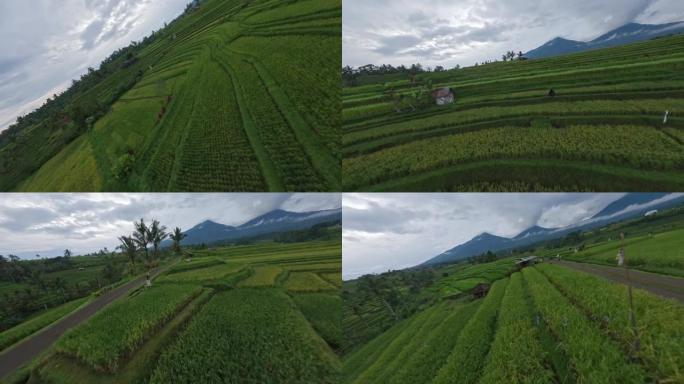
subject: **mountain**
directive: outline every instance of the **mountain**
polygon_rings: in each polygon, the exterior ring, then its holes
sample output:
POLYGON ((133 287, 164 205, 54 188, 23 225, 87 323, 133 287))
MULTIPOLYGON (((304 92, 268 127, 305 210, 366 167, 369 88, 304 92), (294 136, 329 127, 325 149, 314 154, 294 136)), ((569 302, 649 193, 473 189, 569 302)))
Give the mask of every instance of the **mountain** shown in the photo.
POLYGON ((446 263, 463 259, 474 255, 478 255, 489 250, 493 251, 510 248, 510 246, 516 242, 514 240, 490 234, 486 232, 475 237, 469 241, 446 251, 422 264, 425 265, 446 263))
POLYGON ((562 237, 573 231, 585 230, 644 215, 648 211, 656 209, 662 210, 684 203, 684 195, 663 193, 629 193, 613 202, 589 219, 567 227, 553 229, 540 227, 536 225, 526 229, 514 237, 508 238, 493 235, 485 232, 462 244, 456 246, 424 262, 420 266, 454 262, 490 251, 495 252, 523 247, 544 241, 562 237), (663 199, 669 195, 670 199, 663 199))
POLYGON ((596 218, 612 215, 622 211, 630 206, 644 204, 664 197, 668 195, 668 193, 639 193, 637 194, 628 194, 621 198, 611 203, 593 217, 596 218))
POLYGON ((586 42, 570 40, 558 37, 548 42, 541 46, 526 53, 525 57, 532 59, 556 56, 596 49, 618 46, 684 32, 684 22, 676 22, 674 23, 652 25, 646 24, 630 23, 609 32, 591 41, 586 42))
POLYGON ((207 220, 184 232, 187 236, 181 243, 187 245, 236 240, 274 233, 285 232, 308 229, 317 224, 333 221, 342 220, 341 209, 306 212, 293 212, 277 209, 252 219, 239 226, 230 226, 207 220))
POLYGON ((218 239, 223 239, 231 236, 236 233, 236 228, 232 226, 223 225, 210 220, 208 220, 196 225, 184 233, 185 233, 186 237, 182 242, 184 244, 194 244, 209 243, 215 241, 218 239))
POLYGON ((544 228, 536 225, 523 231, 517 235, 512 239, 517 240, 528 238, 527 239, 547 234, 554 231, 554 229, 544 228))

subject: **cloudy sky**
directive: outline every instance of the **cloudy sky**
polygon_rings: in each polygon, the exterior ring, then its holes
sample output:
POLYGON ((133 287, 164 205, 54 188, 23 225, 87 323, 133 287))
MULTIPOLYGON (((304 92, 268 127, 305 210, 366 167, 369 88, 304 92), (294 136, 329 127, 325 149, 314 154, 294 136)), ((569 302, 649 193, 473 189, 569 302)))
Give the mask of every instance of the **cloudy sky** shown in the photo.
POLYGON ((433 0, 420 1, 400 0, 343 0, 343 64, 357 66, 368 64, 408 64, 419 62, 430 66, 441 65, 449 68, 456 65, 467 66, 486 60, 496 59, 509 50, 526 52, 558 36, 571 39, 588 41, 629 22, 652 23, 684 21, 684 1, 680 0, 433 0))
POLYGON ((117 237, 132 232, 132 222, 142 217, 149 221, 154 218, 170 228, 178 226, 185 230, 207 219, 227 225, 239 225, 257 216, 278 208, 298 212, 340 208, 340 194, 277 194, 273 193, 255 194, 37 194, 17 194, 4 194, 0 200, 0 255, 16 254, 21 257, 32 258, 37 254, 44 256, 58 256, 66 249, 71 249, 76 254, 88 253, 107 247, 111 250, 118 244, 117 237))
MULTIPOLYGON (((505 237, 512 237, 534 225, 550 228, 559 228, 574 224, 593 216, 611 203, 625 195, 620 193, 608 194, 512 194, 344 194, 342 203, 343 209, 343 277, 347 280, 364 274, 385 272, 390 269, 401 269, 417 265, 484 232, 505 237)), ((671 199, 680 195, 667 195, 664 199, 671 199)))
POLYGON ((116 49, 126 46, 132 41, 138 41, 180 14, 189 0, 1 0, 0 5, 0 92, 0 132, 15 121, 17 116, 26 114, 44 103, 47 97, 62 91, 91 66, 95 68, 116 49))

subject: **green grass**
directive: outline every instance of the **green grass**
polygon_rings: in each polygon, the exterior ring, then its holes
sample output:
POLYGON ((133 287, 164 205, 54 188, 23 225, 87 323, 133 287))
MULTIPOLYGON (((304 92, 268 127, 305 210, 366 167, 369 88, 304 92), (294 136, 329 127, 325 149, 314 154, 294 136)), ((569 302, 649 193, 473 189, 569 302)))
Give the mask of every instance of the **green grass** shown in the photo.
POLYGON ((492 283, 509 275, 513 272, 515 266, 512 258, 507 258, 491 263, 469 265, 464 267, 460 265, 453 267, 446 267, 438 272, 446 275, 440 278, 432 285, 428 289, 429 292, 436 294, 442 297, 447 297, 469 292, 476 286, 481 283, 492 283))
POLYGON ((5 350, 17 342, 43 329, 51 324, 67 315, 86 302, 89 298, 81 298, 50 309, 31 318, 14 327, 0 333, 0 350, 5 350))
MULTIPOLYGON (((670 231, 630 238, 625 243, 629 245, 626 251, 628 262, 631 267, 654 272, 669 272, 673 271, 680 276, 684 276, 684 230, 679 229, 670 231)), ((565 258, 578 261, 609 265, 617 265, 616 256, 620 246, 619 239, 615 238, 611 241, 588 247, 580 252, 566 256, 565 258)))

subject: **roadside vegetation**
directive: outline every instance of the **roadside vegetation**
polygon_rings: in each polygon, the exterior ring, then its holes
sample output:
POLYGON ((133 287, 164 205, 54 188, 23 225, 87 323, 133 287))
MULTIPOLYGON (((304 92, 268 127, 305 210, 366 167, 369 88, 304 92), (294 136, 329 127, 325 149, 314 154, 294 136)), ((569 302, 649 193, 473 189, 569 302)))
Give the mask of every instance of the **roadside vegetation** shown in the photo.
POLYGON ((151 282, 126 294, 62 336, 52 349, 34 362, 26 372, 13 378, 13 382, 65 383, 70 382, 109 383, 149 382, 210 383, 226 381, 236 382, 248 380, 277 383, 338 383, 341 370, 339 352, 342 336, 339 288, 328 282, 323 275, 341 274, 341 246, 339 234, 334 241, 312 239, 304 242, 278 242, 270 240, 256 240, 252 244, 187 247, 171 243, 155 251, 153 228, 165 233, 164 226, 142 220, 135 223, 136 230, 145 226, 146 239, 141 240, 142 232, 121 237, 122 245, 133 239, 137 263, 144 264, 146 252, 152 265, 156 265, 154 257, 171 260, 151 282), (300 272, 321 281, 314 291, 288 288, 293 273, 298 288, 300 272), (147 252, 137 241, 148 244, 147 252))

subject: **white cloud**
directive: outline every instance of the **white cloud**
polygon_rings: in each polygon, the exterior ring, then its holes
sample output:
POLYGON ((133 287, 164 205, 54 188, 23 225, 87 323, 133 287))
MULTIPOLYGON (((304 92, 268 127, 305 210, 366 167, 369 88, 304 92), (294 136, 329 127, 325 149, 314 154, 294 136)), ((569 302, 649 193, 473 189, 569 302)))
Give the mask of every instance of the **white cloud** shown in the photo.
POLYGON ((455 64, 466 65, 498 58, 507 50, 527 51, 537 47, 557 36, 579 40, 590 40, 608 31, 633 21, 644 23, 662 23, 684 20, 684 2, 677 0, 535 0, 431 0, 419 2, 404 0, 384 0, 376 1, 354 0, 343 0, 343 64, 357 66, 367 64, 409 64, 417 62, 431 66, 440 65, 452 68, 455 64))
POLYGON ((568 226, 591 216, 625 194, 513 194, 343 194, 343 272, 345 280, 367 273, 377 273, 414 266, 444 251, 469 240, 482 232, 488 232, 498 236, 511 237, 534 225, 555 228, 568 226))
POLYGON ((115 50, 144 37, 181 13, 187 0, 36 0, 29 1, 16 0, 0 1, 0 50, 4 53, 0 59, 0 132, 15 121, 18 116, 23 115, 42 105, 48 97, 67 88, 73 79, 79 78, 90 67, 95 67, 115 50))
POLYGON ((195 193, 191 194, 3 194, 0 202, 0 254, 17 254, 21 256, 31 256, 37 253, 46 256, 55 256, 67 247, 78 253, 92 252, 104 247, 112 249, 117 243, 117 236, 132 232, 132 222, 142 217, 148 220, 157 219, 170 228, 178 226, 185 230, 207 219, 229 225, 239 225, 257 216, 278 208, 298 212, 339 208, 341 203, 340 194, 330 193, 299 194, 257 193, 246 194, 232 193, 195 193))

